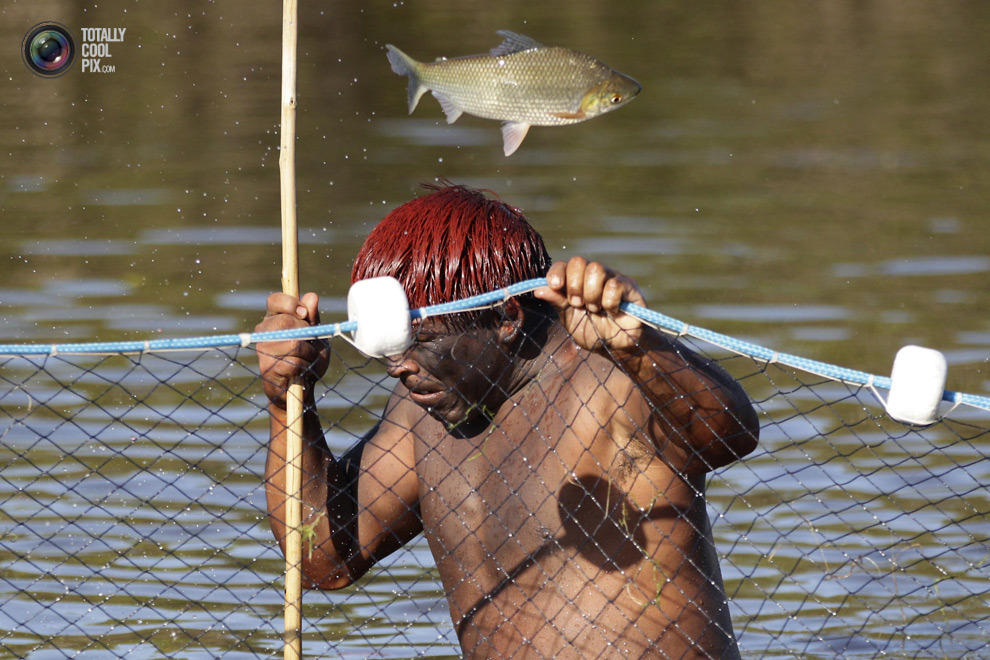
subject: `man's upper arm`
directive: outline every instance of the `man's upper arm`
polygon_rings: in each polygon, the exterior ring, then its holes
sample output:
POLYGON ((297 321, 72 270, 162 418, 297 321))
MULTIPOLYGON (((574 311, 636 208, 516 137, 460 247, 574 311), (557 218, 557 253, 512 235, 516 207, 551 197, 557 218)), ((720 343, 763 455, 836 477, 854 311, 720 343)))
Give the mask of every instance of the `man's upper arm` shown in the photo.
POLYGON ((349 472, 357 467, 357 489, 356 526, 344 526, 356 537, 348 540, 353 548, 348 564, 352 579, 357 579, 375 563, 397 549, 420 533, 423 529, 419 511, 419 485, 415 462, 415 448, 413 428, 424 412, 413 403, 393 393, 381 423, 375 432, 351 451, 345 459, 349 472))
POLYGON ((737 460, 755 448, 760 428, 751 403, 739 384, 717 365, 678 343, 664 337, 652 341, 643 343, 650 347, 643 353, 627 361, 623 366, 634 382, 633 389, 639 391, 639 397, 632 391, 628 399, 632 417, 639 420, 635 425, 648 431, 658 449, 675 469, 687 473, 707 472, 737 460))

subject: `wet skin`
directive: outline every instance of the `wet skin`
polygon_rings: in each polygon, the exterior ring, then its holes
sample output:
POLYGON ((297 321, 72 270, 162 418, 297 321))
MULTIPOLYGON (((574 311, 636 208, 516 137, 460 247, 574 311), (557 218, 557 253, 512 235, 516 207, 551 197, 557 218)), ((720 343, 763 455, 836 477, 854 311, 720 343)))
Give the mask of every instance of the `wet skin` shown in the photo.
MULTIPOLYGON (((438 318, 420 326, 415 346, 387 362, 388 373, 399 380, 379 426, 340 460, 328 451, 314 410, 305 413, 304 517, 317 528, 317 543, 303 570, 314 587, 334 589, 349 585, 380 559, 423 531, 434 554, 464 655, 477 658, 616 657, 738 658, 704 501, 704 475, 754 449, 758 430, 752 407, 738 385, 721 370, 679 344, 618 311, 621 300, 645 304, 633 281, 578 258, 552 266, 549 286, 536 294, 559 309, 560 316, 534 332, 524 332, 528 311, 513 301, 507 303, 495 328, 451 333, 438 318)), ((270 520, 277 539, 284 540, 284 387, 305 366, 311 384, 325 368, 326 345, 286 342, 258 346, 270 404, 272 435, 267 471, 270 520)), ((315 294, 297 300, 274 293, 261 331, 318 322, 315 294)))

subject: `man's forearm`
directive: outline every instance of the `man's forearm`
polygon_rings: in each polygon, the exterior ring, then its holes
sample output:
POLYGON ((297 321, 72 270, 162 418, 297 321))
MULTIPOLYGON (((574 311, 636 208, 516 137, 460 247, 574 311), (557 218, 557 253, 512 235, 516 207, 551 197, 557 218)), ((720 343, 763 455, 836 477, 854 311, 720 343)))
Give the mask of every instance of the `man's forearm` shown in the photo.
MULTIPOLYGON (((315 408, 310 401, 304 408, 301 466, 302 470, 302 523, 308 529, 303 555, 303 573, 311 583, 322 586, 347 572, 344 566, 349 552, 345 547, 352 534, 338 533, 342 525, 353 519, 353 499, 345 495, 330 498, 330 494, 340 494, 346 491, 346 476, 327 446, 315 408), (333 536, 343 539, 343 543, 335 542, 333 536)), ((287 533, 285 507, 288 496, 286 489, 286 472, 288 427, 285 409, 272 403, 269 407, 271 436, 266 464, 266 494, 271 528, 284 553, 287 533)))

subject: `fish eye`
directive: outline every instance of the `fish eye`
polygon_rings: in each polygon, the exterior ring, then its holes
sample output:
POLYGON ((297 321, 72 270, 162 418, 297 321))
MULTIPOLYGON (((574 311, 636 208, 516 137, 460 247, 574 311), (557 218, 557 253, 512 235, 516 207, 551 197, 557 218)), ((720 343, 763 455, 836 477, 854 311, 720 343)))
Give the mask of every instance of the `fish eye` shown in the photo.
POLYGON ((611 99, 610 99, 612 104, 616 104, 622 101, 622 95, 617 93, 612 95, 611 99))

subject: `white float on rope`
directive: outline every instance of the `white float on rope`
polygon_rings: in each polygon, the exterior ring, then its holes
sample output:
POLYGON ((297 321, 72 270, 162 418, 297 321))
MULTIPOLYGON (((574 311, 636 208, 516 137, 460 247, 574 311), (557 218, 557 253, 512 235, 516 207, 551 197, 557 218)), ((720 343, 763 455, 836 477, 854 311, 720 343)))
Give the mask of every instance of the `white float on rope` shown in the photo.
POLYGON ((887 412, 894 420, 911 425, 926 426, 935 423, 938 419, 938 408, 943 396, 946 379, 947 365, 944 355, 937 350, 911 345, 901 347, 895 357, 891 375, 891 385, 885 406, 887 412))
POLYGON ((412 343, 411 321, 407 297, 400 283, 393 277, 376 277, 355 282, 350 288, 347 301, 348 319, 357 323, 357 328, 353 334, 353 343, 363 354, 376 358, 403 353, 412 343))

